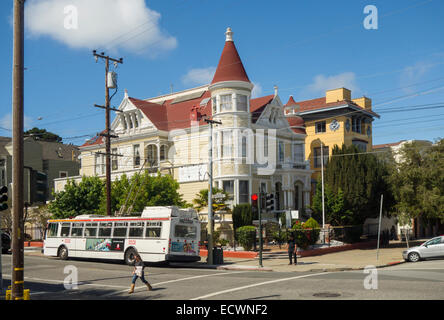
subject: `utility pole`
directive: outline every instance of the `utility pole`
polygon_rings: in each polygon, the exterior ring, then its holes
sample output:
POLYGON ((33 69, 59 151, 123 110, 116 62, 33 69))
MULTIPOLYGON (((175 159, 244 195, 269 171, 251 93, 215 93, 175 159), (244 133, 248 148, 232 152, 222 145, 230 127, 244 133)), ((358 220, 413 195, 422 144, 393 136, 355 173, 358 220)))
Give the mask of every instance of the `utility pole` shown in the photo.
POLYGON ((381 194, 380 212, 379 219, 378 233, 377 248, 376 260, 378 260, 379 256, 380 237, 380 233, 381 225, 382 216, 383 198, 383 194, 381 194))
POLYGON ((208 264, 211 265, 213 264, 213 219, 212 204, 213 182, 213 147, 212 138, 213 130, 213 124, 222 124, 221 122, 208 119, 203 120, 209 125, 209 181, 208 204, 208 230, 209 228, 208 237, 208 264))
POLYGON ((321 140, 321 171, 322 189, 322 225, 323 239, 323 243, 325 243, 325 210, 324 191, 324 166, 323 161, 324 163, 323 148, 323 144, 321 140))
POLYGON ((24 4, 25 0, 14 0, 14 6, 13 55, 13 94, 12 98, 13 118, 13 170, 12 179, 13 183, 12 194, 12 212, 13 216, 12 231, 12 258, 11 297, 12 300, 22 300, 24 291, 24 243, 23 220, 24 198, 23 194, 24 162, 23 132, 24 126, 24 4))
POLYGON ((123 59, 121 57, 119 60, 108 57, 110 56, 105 56, 105 53, 98 54, 94 49, 93 54, 96 59, 100 58, 105 60, 105 106, 94 105, 97 107, 102 108, 106 110, 106 128, 105 133, 100 133, 101 136, 105 137, 106 169, 106 210, 108 216, 111 216, 111 138, 118 138, 114 135, 111 135, 110 130, 110 110, 121 111, 114 108, 110 108, 109 87, 110 89, 109 76, 109 61, 113 61, 117 66, 117 63, 123 63, 123 59))

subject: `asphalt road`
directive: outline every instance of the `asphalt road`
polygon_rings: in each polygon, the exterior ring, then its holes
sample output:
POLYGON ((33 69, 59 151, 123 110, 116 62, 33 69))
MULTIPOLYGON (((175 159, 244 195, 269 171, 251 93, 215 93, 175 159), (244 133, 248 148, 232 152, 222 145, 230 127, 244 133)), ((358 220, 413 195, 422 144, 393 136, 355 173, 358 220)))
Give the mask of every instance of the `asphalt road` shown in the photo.
MULTIPOLYGON (((233 271, 161 266, 146 266, 147 278, 154 288, 150 293, 138 279, 135 293, 131 295, 127 293, 131 279, 132 268, 119 262, 111 262, 80 260, 61 261, 56 258, 29 255, 25 255, 25 288, 31 290, 31 300, 191 300, 314 300, 444 300, 444 260, 433 260, 410 263, 379 269, 370 270, 367 274, 363 271, 321 272, 275 272, 253 271, 233 271)), ((3 286, 7 287, 10 281, 11 255, 2 255, 3 273, 3 286)))

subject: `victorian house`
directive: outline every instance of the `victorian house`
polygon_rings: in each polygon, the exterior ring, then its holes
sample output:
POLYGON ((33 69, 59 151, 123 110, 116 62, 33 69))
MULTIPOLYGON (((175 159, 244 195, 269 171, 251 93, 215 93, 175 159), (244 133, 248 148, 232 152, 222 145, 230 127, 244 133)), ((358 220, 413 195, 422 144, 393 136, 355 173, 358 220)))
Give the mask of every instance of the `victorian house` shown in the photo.
MULTIPOLYGON (((113 133, 119 137, 111 140, 112 154, 120 155, 112 158, 112 180, 124 174, 131 175, 142 170, 148 170, 153 173, 172 175, 180 184, 180 192, 189 204, 200 190, 208 188, 209 138, 209 125, 204 119, 211 119, 222 123, 213 126, 213 180, 215 186, 223 189, 232 196, 231 205, 251 202, 251 195, 260 191, 275 194, 275 212, 307 209, 310 205, 311 171, 305 154, 307 149, 305 145, 306 133, 303 119, 297 115, 284 115, 284 106, 275 88, 274 94, 252 99, 251 93, 254 86, 245 70, 233 40, 233 33, 229 27, 226 32, 226 41, 214 76, 210 84, 183 91, 146 99, 132 97, 126 92, 118 113, 112 124, 113 133)), ((83 175, 105 177, 104 137, 98 136, 81 146, 81 166, 80 177, 70 177, 78 180, 83 175)), ((58 179, 58 190, 62 190, 67 179, 58 179)), ((206 212, 200 212, 204 217, 206 212)))

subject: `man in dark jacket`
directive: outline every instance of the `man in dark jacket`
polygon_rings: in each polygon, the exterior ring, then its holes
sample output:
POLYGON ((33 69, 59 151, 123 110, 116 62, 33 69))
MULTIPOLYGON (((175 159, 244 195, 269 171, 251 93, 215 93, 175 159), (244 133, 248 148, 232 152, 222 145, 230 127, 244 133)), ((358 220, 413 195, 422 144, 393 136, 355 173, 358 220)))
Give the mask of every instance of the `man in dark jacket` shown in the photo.
POLYGON ((288 243, 288 247, 289 261, 290 261, 289 265, 293 264, 292 261, 294 257, 294 264, 297 265, 297 245, 294 238, 293 234, 291 234, 287 243, 288 243))

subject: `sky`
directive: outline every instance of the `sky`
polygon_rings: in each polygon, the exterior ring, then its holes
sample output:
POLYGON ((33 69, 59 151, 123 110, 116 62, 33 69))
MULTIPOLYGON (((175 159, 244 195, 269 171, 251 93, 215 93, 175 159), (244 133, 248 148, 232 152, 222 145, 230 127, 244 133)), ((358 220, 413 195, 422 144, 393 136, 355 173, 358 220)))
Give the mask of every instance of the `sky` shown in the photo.
MULTIPOLYGON (((353 99, 364 95, 372 99, 373 110, 382 116, 373 124, 373 145, 415 139, 432 141, 444 135, 444 18, 444 0, 315 0, 307 1, 219 0, 27 0, 25 6, 25 128, 39 127, 60 135, 65 143, 81 144, 104 129, 105 112, 93 104, 103 105, 105 98, 105 69, 103 61, 95 62, 92 51, 104 52, 115 58, 123 58, 123 64, 111 68, 118 74, 118 89, 111 102, 112 107, 118 107, 127 88, 129 96, 144 99, 186 89, 210 83, 224 45, 226 27, 232 27, 235 43, 248 75, 254 86, 253 98, 273 94, 275 85, 284 104, 292 94, 296 101, 318 98, 325 95, 325 90, 343 87, 351 89, 353 99)), ((0 5, 0 136, 11 136, 12 122, 12 26, 13 0, 1 0, 0 5)))

